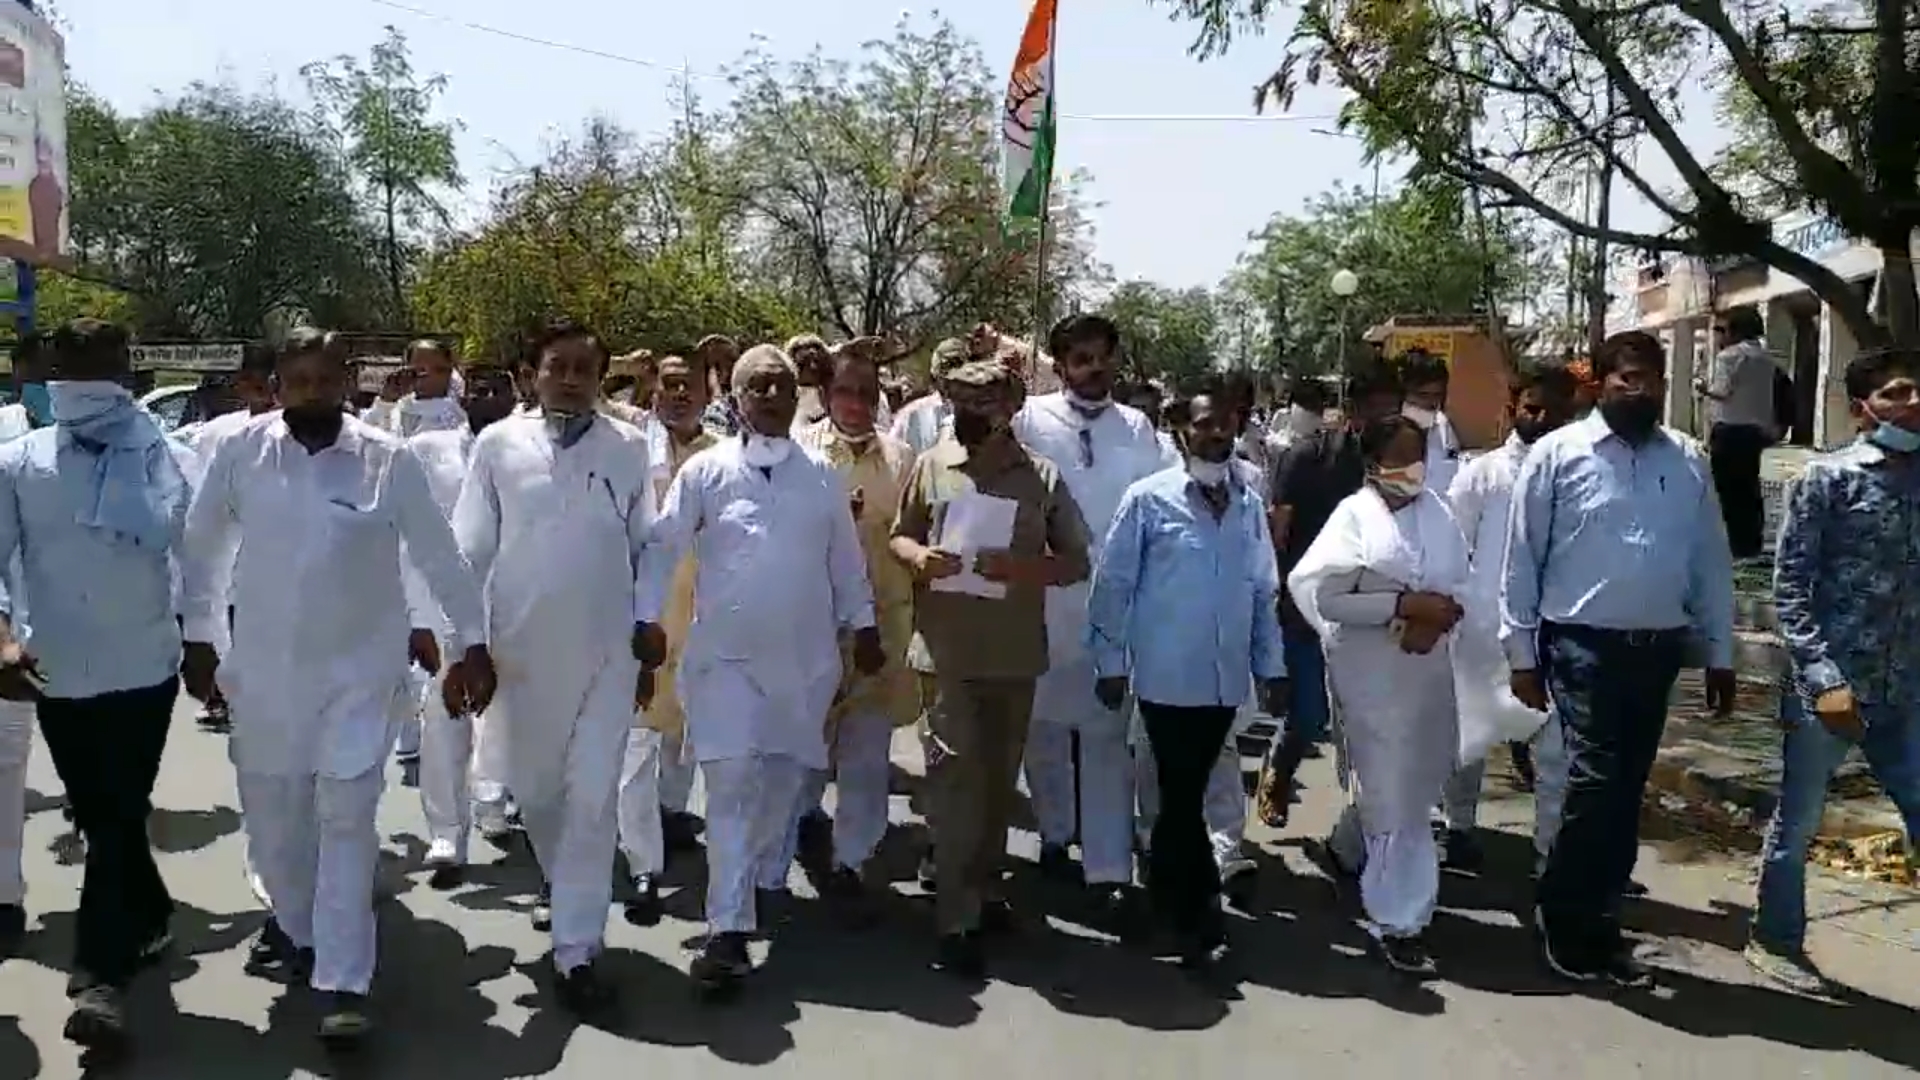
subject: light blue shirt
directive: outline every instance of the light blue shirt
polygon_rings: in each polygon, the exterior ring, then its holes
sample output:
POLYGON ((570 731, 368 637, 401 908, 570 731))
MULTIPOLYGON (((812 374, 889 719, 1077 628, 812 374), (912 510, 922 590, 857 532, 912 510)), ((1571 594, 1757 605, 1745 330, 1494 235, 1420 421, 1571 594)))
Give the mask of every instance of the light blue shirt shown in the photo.
POLYGON ((1262 495, 1236 471, 1229 485, 1230 497, 1225 513, 1217 520, 1183 465, 1138 480, 1126 490, 1101 548, 1090 586, 1088 642, 1098 678, 1127 676, 1138 700, 1169 706, 1239 707, 1248 700, 1252 678, 1273 679, 1285 676, 1276 606, 1279 581, 1262 495))
POLYGON ((1706 458, 1697 445, 1661 427, 1637 449, 1618 437, 1598 411, 1542 438, 1527 455, 1519 470, 1509 517, 1508 544, 1501 597, 1502 641, 1514 670, 1536 669, 1536 632, 1542 620, 1614 630, 1694 629, 1706 648, 1708 667, 1732 667, 1733 621, 1732 561, 1706 458))
MULTIPOLYGON (((20 555, 25 587, 33 607, 33 652, 46 679, 46 696, 63 699, 88 698, 111 692, 152 687, 172 678, 178 670, 181 638, 174 616, 172 569, 168 550, 133 545, 109 531, 79 525, 80 505, 88 490, 79 480, 94 470, 94 456, 74 444, 70 435, 56 427, 45 427, 0 446, 0 564, 20 555)), ((173 522, 174 546, 178 546, 187 503, 182 499, 173 522)), ((183 449, 168 443, 179 461, 183 449)))

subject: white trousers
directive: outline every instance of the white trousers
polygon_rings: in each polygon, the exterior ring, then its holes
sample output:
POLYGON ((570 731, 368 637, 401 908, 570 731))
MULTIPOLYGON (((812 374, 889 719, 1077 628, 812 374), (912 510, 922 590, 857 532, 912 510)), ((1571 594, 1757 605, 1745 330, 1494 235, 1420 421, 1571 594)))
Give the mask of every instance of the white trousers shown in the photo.
POLYGON ((35 706, 28 702, 0 701, 0 905, 20 906, 24 898, 25 885, 22 865, 27 771, 36 716, 35 706))
POLYGON ((707 916, 712 933, 752 933, 756 928, 755 889, 785 890, 791 862, 786 856, 795 812, 810 770, 796 759, 782 755, 760 755, 704 761, 699 764, 706 788, 708 873, 707 916))
POLYGON ((686 753, 684 734, 670 737, 663 737, 659 762, 659 804, 662 810, 675 813, 684 813, 688 810, 696 773, 696 764, 690 754, 686 753))
POLYGON ((437 698, 438 680, 416 665, 409 668, 409 680, 415 700, 420 705, 403 717, 399 725, 396 743, 396 753, 401 756, 418 755, 421 751, 423 732, 422 710, 430 693, 437 698))
MULTIPOLYGON (((1247 803, 1236 736, 1230 734, 1208 781, 1203 812, 1217 863, 1222 869, 1242 856, 1247 809, 1247 803)), ((1139 813, 1136 827, 1139 844, 1143 850, 1149 845, 1153 826, 1159 812, 1157 770, 1150 746, 1142 744, 1134 747, 1135 776, 1139 813)))
MULTIPOLYGON (((577 722, 566 750, 564 781, 560 789, 533 800, 515 791, 529 842, 551 888, 552 937, 555 966, 563 973, 589 963, 601 951, 612 892, 612 867, 618 840, 617 801, 627 735, 632 727, 612 725, 594 715, 598 704, 590 699, 586 714, 577 722)), ((631 695, 631 687, 618 687, 620 692, 631 695)))
POLYGON ((445 671, 430 684, 421 708, 420 759, 419 777, 421 801, 431 844, 451 847, 457 862, 466 863, 475 801, 498 803, 504 795, 499 737, 489 737, 487 717, 451 717, 440 694, 445 671))
MULTIPOLYGON (((1132 880, 1133 802, 1134 765, 1125 723, 1115 716, 1111 723, 1087 724, 1079 727, 1079 830, 1085 881, 1094 884, 1125 884, 1132 880)), ((1075 820, 1072 726, 1036 717, 1031 725, 1024 763, 1028 790, 1042 840, 1047 844, 1064 845, 1073 837, 1075 820)))
POLYGON ((1471 831, 1477 827, 1477 819, 1487 761, 1483 758, 1470 764, 1456 767, 1443 790, 1441 813, 1447 829, 1457 831, 1471 831))
POLYGON ((1534 842, 1535 851, 1542 864, 1550 851, 1559 828, 1569 780, 1569 761, 1559 723, 1550 718, 1533 740, 1536 780, 1534 797, 1535 809, 1534 842))
POLYGON ((799 821, 805 814, 820 810, 828 781, 837 787, 832 829, 835 866, 858 870, 875 854, 887 828, 892 720, 884 714, 871 712, 846 715, 836 725, 834 745, 830 748, 831 770, 810 770, 795 810, 784 853, 790 863, 797 847, 799 821))
POLYGON ((365 994, 372 980, 376 961, 376 924, 373 906, 379 847, 375 815, 384 784, 383 770, 377 767, 358 777, 345 780, 313 775, 281 776, 241 771, 237 778, 249 853, 270 898, 275 921, 296 946, 314 948, 315 963, 311 984, 317 990, 365 994))
POLYGON ((1331 838, 1335 855, 1346 868, 1359 868, 1361 897, 1369 933, 1375 936, 1412 936, 1426 930, 1437 905, 1439 885, 1439 853, 1431 829, 1423 824, 1379 833, 1363 832, 1358 806, 1349 802, 1336 824, 1331 838))
POLYGON ((668 740, 661 732, 636 725, 629 733, 625 749, 617 799, 618 842, 627 859, 630 873, 656 875, 665 869, 665 855, 662 828, 665 758, 669 752, 680 756, 681 739, 668 740))

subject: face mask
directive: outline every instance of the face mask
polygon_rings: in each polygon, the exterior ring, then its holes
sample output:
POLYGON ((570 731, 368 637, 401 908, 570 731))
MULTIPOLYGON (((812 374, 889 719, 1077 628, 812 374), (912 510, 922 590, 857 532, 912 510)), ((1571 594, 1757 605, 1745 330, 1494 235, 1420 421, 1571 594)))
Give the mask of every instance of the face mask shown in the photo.
POLYGON ((1411 420, 1423 430, 1431 430, 1437 422, 1439 413, 1435 410, 1409 404, 1403 407, 1402 414, 1405 418, 1411 420))
POLYGON ((1876 421, 1876 426, 1867 436, 1868 440, 1883 449, 1892 453, 1905 455, 1920 452, 1920 433, 1883 419, 1869 409, 1867 415, 1876 421))
POLYGON ((329 441, 337 436, 344 422, 345 413, 338 407, 321 404, 286 406, 282 411, 282 418, 290 432, 302 441, 329 441))
POLYGON ((751 432, 746 438, 743 451, 743 458, 748 465, 757 468, 771 468, 783 462, 791 453, 793 445, 790 439, 779 437, 771 437, 751 432))
POLYGON ((1290 406, 1287 424, 1290 431, 1297 436, 1311 435, 1318 431, 1322 424, 1322 416, 1317 412, 1298 406, 1290 406))
POLYGON ((991 417, 983 414, 956 410, 950 420, 955 439, 963 446, 971 448, 981 445, 994 433, 994 423, 991 417))
POLYGON ((1418 495, 1424 488, 1425 476, 1425 462, 1417 462, 1399 469, 1375 471, 1369 479, 1384 493, 1402 498, 1411 498, 1418 495))
POLYGON ((1643 438, 1652 432, 1659 422, 1661 403, 1658 399, 1650 397, 1630 397, 1602 403, 1599 407, 1603 417, 1615 432, 1627 438, 1643 438))
POLYGON ((42 425, 53 423, 50 396, 46 383, 42 382, 23 384, 20 390, 21 402, 33 424, 42 425))
POLYGON ((1214 462, 1197 457, 1188 457, 1187 462, 1187 469, 1191 478, 1202 486, 1209 488, 1217 488, 1228 482, 1230 464, 1226 461, 1214 462))
POLYGON ((102 418, 132 402, 131 393, 115 382, 92 380, 54 380, 46 383, 49 411, 53 421, 64 426, 83 426, 102 418))

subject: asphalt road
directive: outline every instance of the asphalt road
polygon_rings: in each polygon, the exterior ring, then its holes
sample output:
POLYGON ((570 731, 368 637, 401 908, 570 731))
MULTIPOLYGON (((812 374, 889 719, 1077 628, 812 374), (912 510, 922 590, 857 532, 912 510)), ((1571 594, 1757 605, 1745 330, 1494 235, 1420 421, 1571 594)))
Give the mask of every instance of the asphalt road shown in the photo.
MULTIPOLYGON (((805 903, 740 1001, 722 1008, 697 1003, 685 978, 687 941, 697 932, 701 869, 695 859, 676 867, 668 920, 644 932, 612 917, 609 966, 623 993, 622 1021, 609 1031, 575 1026, 551 1006, 542 941, 525 916, 534 878, 522 856, 481 865, 460 890, 437 894, 424 883, 419 799, 394 780, 381 813, 388 849, 375 1006, 382 1028, 363 1059, 328 1063, 310 1037, 314 1015, 304 997, 242 974, 243 945, 261 919, 242 879, 236 802, 223 739, 196 731, 182 708, 163 772, 153 833, 177 901, 178 959, 140 984, 133 1001, 137 1055, 112 1075, 187 1080, 263 1080, 312 1075, 491 1080, 510 1077, 721 1076, 756 1070, 766 1076, 962 1078, 1403 1077, 1896 1077, 1920 1068, 1915 912, 1899 898, 1862 901, 1816 927, 1814 947, 1832 973, 1860 991, 1841 1003, 1796 998, 1756 984, 1738 957, 1750 888, 1739 865, 1719 860, 1675 862, 1649 846, 1639 871, 1654 895, 1631 912, 1663 972, 1658 990, 1624 997, 1570 992, 1538 971, 1517 913, 1526 909, 1524 800, 1489 803, 1491 869, 1481 880, 1449 879, 1431 939, 1443 977, 1423 987, 1406 984, 1379 967, 1331 889, 1300 853, 1299 840, 1327 827, 1336 808, 1325 762, 1310 767, 1306 797, 1285 837, 1262 835, 1260 915, 1234 920, 1243 983, 1237 1000, 1201 990, 1170 965, 1118 946, 1075 923, 1073 902, 1022 876, 1014 894, 1025 913, 1050 911, 997 953, 992 983, 973 993, 928 970, 928 907, 909 880, 920 827, 900 796, 886 850, 900 896, 881 929, 845 934, 805 903)), ((84 1075, 60 1029, 78 869, 59 861, 58 781, 38 750, 32 766, 27 870, 34 927, 24 955, 0 967, 0 1080, 84 1075)))

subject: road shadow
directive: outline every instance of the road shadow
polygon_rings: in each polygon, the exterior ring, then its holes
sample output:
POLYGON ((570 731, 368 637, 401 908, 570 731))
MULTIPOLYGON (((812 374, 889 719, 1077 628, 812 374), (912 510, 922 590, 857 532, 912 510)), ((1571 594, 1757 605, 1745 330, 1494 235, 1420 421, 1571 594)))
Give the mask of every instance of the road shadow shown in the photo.
POLYGON ((1667 1028, 1710 1039, 1739 1036, 1811 1050, 1863 1053, 1911 1070, 1920 1070, 1920 1011, 1864 993, 1846 991, 1833 1001, 1799 995, 1760 981, 1731 981, 1707 977, 1692 969, 1704 949, 1736 955, 1745 945, 1752 912, 1748 906, 1716 899, 1705 910, 1664 902, 1657 894, 1626 901, 1621 920, 1656 976, 1654 991, 1621 992, 1571 985, 1548 974, 1540 963, 1530 924, 1533 849, 1530 838, 1505 831, 1482 830, 1478 833, 1488 857, 1484 871, 1476 877, 1443 876, 1440 911, 1428 936, 1444 980, 1469 988, 1510 995, 1591 995, 1667 1028))
POLYGON ((39 1049, 20 1027, 19 1018, 10 1016, 0 1016, 0 1080, 35 1080, 41 1073, 43 1066, 39 1049))
POLYGON ((239 831, 242 823, 237 809, 223 805, 204 810, 184 810, 157 808, 149 815, 148 829, 150 841, 156 852, 167 854, 185 854, 208 847, 220 840, 239 831))
MULTIPOLYGON (((189 979, 200 970, 199 957, 231 950, 257 931, 265 915, 256 911, 226 914, 210 912, 176 899, 174 912, 169 925, 174 941, 157 969, 168 983, 189 979)), ((70 976, 73 972, 74 935, 78 915, 72 910, 42 912, 37 927, 27 935, 16 958, 70 976)))

